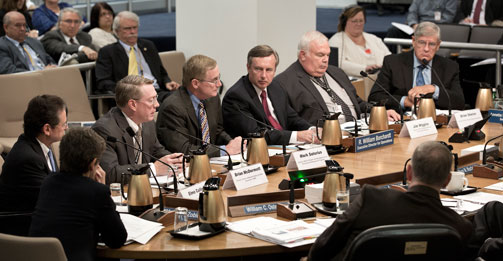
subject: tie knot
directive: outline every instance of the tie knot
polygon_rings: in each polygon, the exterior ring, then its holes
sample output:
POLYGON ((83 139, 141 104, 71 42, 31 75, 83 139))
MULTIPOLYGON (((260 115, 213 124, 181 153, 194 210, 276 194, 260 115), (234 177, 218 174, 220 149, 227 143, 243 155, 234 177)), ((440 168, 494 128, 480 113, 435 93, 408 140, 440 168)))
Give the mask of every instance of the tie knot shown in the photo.
POLYGON ((204 103, 203 102, 199 102, 199 107, 203 109, 205 108, 204 103))
POLYGON ((427 65, 421 64, 417 66, 418 69, 422 71, 423 70, 427 67, 425 66, 427 65))
POLYGON ((261 98, 264 99, 267 97, 267 94, 265 90, 264 89, 261 93, 261 98))

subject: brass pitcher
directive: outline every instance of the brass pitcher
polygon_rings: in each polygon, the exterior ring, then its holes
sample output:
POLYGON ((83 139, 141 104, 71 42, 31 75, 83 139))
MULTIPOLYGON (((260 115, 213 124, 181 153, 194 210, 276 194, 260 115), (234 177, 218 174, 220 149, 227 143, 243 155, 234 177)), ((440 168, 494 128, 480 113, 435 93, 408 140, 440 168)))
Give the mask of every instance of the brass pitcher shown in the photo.
POLYGON ((381 131, 388 130, 388 120, 386 108, 385 106, 375 106, 371 108, 369 124, 368 122, 370 132, 376 132, 381 131))
POLYGON ((243 138, 241 145, 241 153, 243 160, 247 161, 249 165, 260 163, 263 165, 268 165, 269 163, 268 145, 264 137, 264 133, 248 133, 249 138, 243 138), (244 152, 244 141, 247 140, 247 156, 245 159, 244 152))
POLYGON ((151 187, 148 176, 146 172, 149 166, 147 166, 139 170, 132 170, 131 173, 123 173, 121 180, 121 189, 123 197, 127 200, 128 206, 128 212, 133 215, 137 216, 141 214, 147 210, 153 208, 153 196, 151 187), (128 198, 124 194, 124 190, 123 185, 124 185, 126 176, 130 176, 130 179, 128 187, 128 198))
POLYGON ((317 137, 323 145, 330 146, 338 146, 342 144, 342 134, 339 121, 338 120, 340 113, 337 112, 331 115, 324 115, 324 119, 318 119, 316 126, 316 133, 317 137), (318 131, 319 123, 324 120, 323 128, 322 133, 321 139, 318 131))
POLYGON ((493 104, 493 94, 491 88, 485 88, 481 87, 478 92, 476 100, 475 108, 481 109, 480 110, 480 111, 485 112, 489 111, 493 104))
POLYGON ((226 223, 226 219, 224 203, 219 187, 220 183, 220 177, 213 177, 208 179, 205 183, 203 187, 203 192, 199 194, 199 205, 198 214, 200 223, 199 228, 200 231, 213 232, 218 231, 225 228, 226 223))
POLYGON ((182 162, 183 173, 186 183, 188 182, 191 185, 204 181, 212 177, 211 168, 208 155, 206 153, 206 146, 199 149, 192 151, 190 156, 184 156, 184 160, 182 162), (190 161, 189 170, 189 174, 190 175, 186 176, 185 169, 185 163, 186 159, 190 161))
POLYGON ((431 116, 434 122, 436 121, 436 111, 435 104, 433 98, 431 98, 431 95, 426 95, 423 97, 417 98, 416 96, 414 99, 414 104, 417 104, 414 108, 414 112, 416 115, 418 119, 426 118, 431 116), (418 99, 419 101, 419 106, 418 103, 418 99))

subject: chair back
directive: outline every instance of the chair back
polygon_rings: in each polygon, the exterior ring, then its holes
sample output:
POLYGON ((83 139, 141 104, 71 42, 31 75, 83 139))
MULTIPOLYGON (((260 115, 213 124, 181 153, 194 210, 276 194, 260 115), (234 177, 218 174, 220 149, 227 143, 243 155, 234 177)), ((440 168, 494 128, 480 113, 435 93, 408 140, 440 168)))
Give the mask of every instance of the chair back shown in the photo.
POLYGON ((351 243, 344 259, 353 261, 360 260, 459 260, 463 252, 463 249, 459 233, 450 226, 442 224, 425 223, 419 224, 402 224, 381 226, 368 229, 359 234, 351 243))
POLYGON ((163 66, 171 79, 172 80, 180 84, 182 84, 183 69, 183 66, 186 60, 183 52, 177 51, 169 51, 165 52, 160 52, 159 55, 161 59, 163 66))
MULTIPOLYGON (((441 40, 448 42, 460 42, 464 43, 468 42, 471 29, 471 26, 463 24, 436 24, 439 26, 441 34, 441 40)), ((437 55, 439 55, 447 58, 454 55, 459 55, 460 49, 441 48, 437 51, 437 55)))
MULTIPOLYGON (((499 40, 503 34, 503 27, 489 26, 472 26, 471 33, 469 41, 471 43, 496 44, 497 44, 499 40)), ((478 58, 482 59, 491 58, 495 57, 495 51, 466 50, 462 50, 460 53, 460 57, 465 57, 478 58)))
POLYGON ((9 235, 0 233, 0 252, 2 256, 2 259, 7 260, 26 261, 37 260, 66 261, 67 259, 62 244, 57 238, 45 237, 26 237, 9 235))

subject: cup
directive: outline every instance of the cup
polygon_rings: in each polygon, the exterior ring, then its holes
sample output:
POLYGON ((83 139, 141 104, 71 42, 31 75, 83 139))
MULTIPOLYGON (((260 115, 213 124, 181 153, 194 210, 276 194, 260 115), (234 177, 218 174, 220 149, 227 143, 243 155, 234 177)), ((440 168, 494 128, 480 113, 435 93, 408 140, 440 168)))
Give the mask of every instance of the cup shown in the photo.
POLYGON ((182 231, 187 229, 188 225, 188 209, 184 207, 177 207, 175 210, 174 224, 173 229, 175 231, 182 231))
POLYGON ((349 206, 349 193, 346 191, 340 191, 336 193, 337 209, 340 211, 346 211, 349 206))
POLYGON ((457 192, 462 191, 462 190, 467 188, 468 184, 468 180, 466 179, 465 174, 464 172, 451 171, 451 179, 447 186, 446 187, 447 191, 452 192, 457 192))
POLYGON ((121 184, 119 183, 111 183, 110 186, 111 196, 115 204, 119 206, 122 205, 121 187, 121 184))

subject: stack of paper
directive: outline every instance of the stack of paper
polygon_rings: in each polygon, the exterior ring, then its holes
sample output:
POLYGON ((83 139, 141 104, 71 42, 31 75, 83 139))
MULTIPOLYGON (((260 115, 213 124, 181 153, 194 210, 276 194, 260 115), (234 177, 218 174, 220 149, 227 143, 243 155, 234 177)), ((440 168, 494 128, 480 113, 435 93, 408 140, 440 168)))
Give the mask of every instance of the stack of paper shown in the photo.
POLYGON ((141 244, 145 244, 155 235, 164 228, 161 223, 154 222, 150 221, 128 214, 122 214, 121 212, 120 216, 128 234, 127 240, 126 240, 125 244, 129 244, 133 242, 137 242, 141 244))
POLYGON ((484 188, 488 189, 502 191, 503 191, 503 182, 498 182, 500 183, 496 183, 486 187, 484 188))
POLYGON ((254 237, 280 245, 287 247, 292 247, 307 244, 313 243, 319 235, 323 232, 325 228, 314 223, 309 224, 301 220, 295 220, 280 226, 273 226, 267 225, 256 229, 251 232, 254 237))
POLYGON ((503 203, 503 196, 490 193, 480 192, 471 193, 471 194, 456 196, 453 198, 460 199, 466 201, 473 202, 471 203, 485 204, 491 201, 498 201, 503 203))

